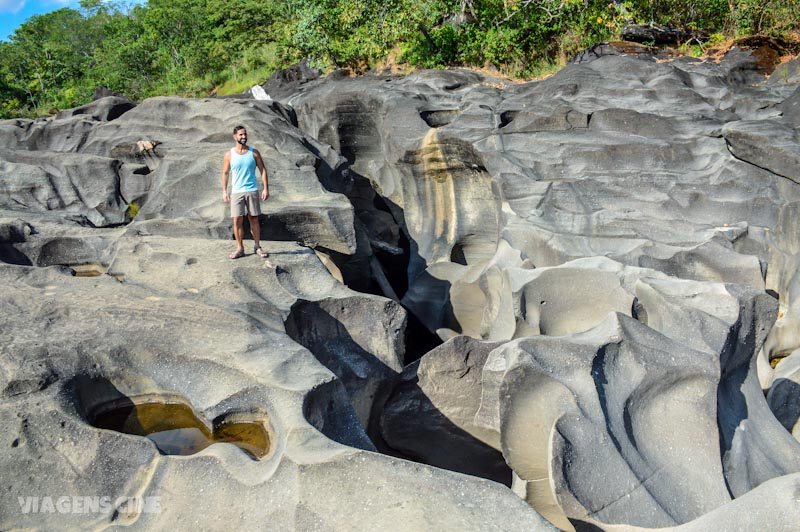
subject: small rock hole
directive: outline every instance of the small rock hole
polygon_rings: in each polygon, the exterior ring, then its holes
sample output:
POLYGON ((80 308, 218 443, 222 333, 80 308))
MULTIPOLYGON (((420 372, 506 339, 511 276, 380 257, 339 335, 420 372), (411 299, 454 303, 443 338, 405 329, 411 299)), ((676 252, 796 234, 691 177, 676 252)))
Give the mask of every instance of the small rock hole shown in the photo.
MULTIPOLYGON (((228 412, 216 417, 212 423, 196 413, 191 404, 180 395, 167 392, 128 396, 119 391, 114 384, 104 377, 81 375, 71 380, 67 387, 82 418, 94 427, 147 438, 152 441, 161 454, 186 456, 199 452, 213 444, 223 442, 232 443, 244 451, 254 459, 259 460, 269 455, 273 446, 268 416, 261 412, 228 412)), ((23 430, 26 423, 23 419, 23 430)))
POLYGON ((199 418, 188 404, 177 402, 168 402, 145 396, 136 398, 115 401, 110 404, 103 405, 90 421, 94 427, 145 437, 153 442, 161 454, 185 456, 195 454, 215 443, 222 442, 232 443, 246 452, 255 459, 261 459, 268 455, 271 447, 270 437, 263 421, 226 416, 214 424, 211 428, 199 418))
POLYGON ((79 277, 98 277, 105 274, 107 271, 107 267, 100 264, 80 264, 76 265, 66 265, 74 272, 74 276, 79 277))
POLYGON ((505 111, 500 114, 500 121, 498 125, 499 128, 503 128, 509 124, 515 119, 518 114, 518 111, 505 111))
POLYGON ((420 112, 420 117, 426 122, 429 127, 436 128, 444 126, 452 122, 461 112, 457 110, 431 110, 429 111, 424 111, 420 112))

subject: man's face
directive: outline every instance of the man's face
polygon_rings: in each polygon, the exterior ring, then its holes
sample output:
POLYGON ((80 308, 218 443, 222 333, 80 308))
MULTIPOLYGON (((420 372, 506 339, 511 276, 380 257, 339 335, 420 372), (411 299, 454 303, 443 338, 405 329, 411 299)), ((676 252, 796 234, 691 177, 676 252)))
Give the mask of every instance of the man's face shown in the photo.
POLYGON ((234 135, 234 139, 238 144, 243 145, 243 146, 247 144, 247 134, 245 129, 239 129, 234 135))

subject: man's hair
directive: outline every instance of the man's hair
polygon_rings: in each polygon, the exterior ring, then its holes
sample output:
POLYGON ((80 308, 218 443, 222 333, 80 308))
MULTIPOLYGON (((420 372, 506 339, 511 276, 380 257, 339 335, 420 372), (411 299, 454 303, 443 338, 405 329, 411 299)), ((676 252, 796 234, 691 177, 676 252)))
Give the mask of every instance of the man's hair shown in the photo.
POLYGON ((238 131, 242 129, 246 129, 244 126, 240 125, 239 125, 233 128, 233 134, 235 135, 238 131))

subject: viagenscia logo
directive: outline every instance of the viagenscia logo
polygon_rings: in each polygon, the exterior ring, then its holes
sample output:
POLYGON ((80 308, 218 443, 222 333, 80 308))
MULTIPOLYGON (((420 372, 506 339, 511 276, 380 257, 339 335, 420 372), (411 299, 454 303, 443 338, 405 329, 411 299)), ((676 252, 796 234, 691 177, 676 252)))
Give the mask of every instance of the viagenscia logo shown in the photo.
POLYGON ((156 513, 161 511, 160 497, 145 497, 125 496, 121 497, 100 496, 18 496, 18 501, 22 514, 40 514, 44 513, 75 514, 109 513, 114 510, 124 513, 156 513))

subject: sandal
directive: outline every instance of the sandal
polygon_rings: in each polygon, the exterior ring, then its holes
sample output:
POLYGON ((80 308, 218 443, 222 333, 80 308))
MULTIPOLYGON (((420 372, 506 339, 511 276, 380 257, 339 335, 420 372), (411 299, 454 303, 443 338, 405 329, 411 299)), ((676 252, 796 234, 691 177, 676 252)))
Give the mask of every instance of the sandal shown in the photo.
POLYGON ((260 257, 265 259, 269 257, 269 253, 264 250, 259 246, 254 249, 254 253, 258 254, 259 256, 260 257))
POLYGON ((243 249, 237 249, 229 255, 230 260, 231 259, 237 259, 245 256, 245 253, 243 249))

